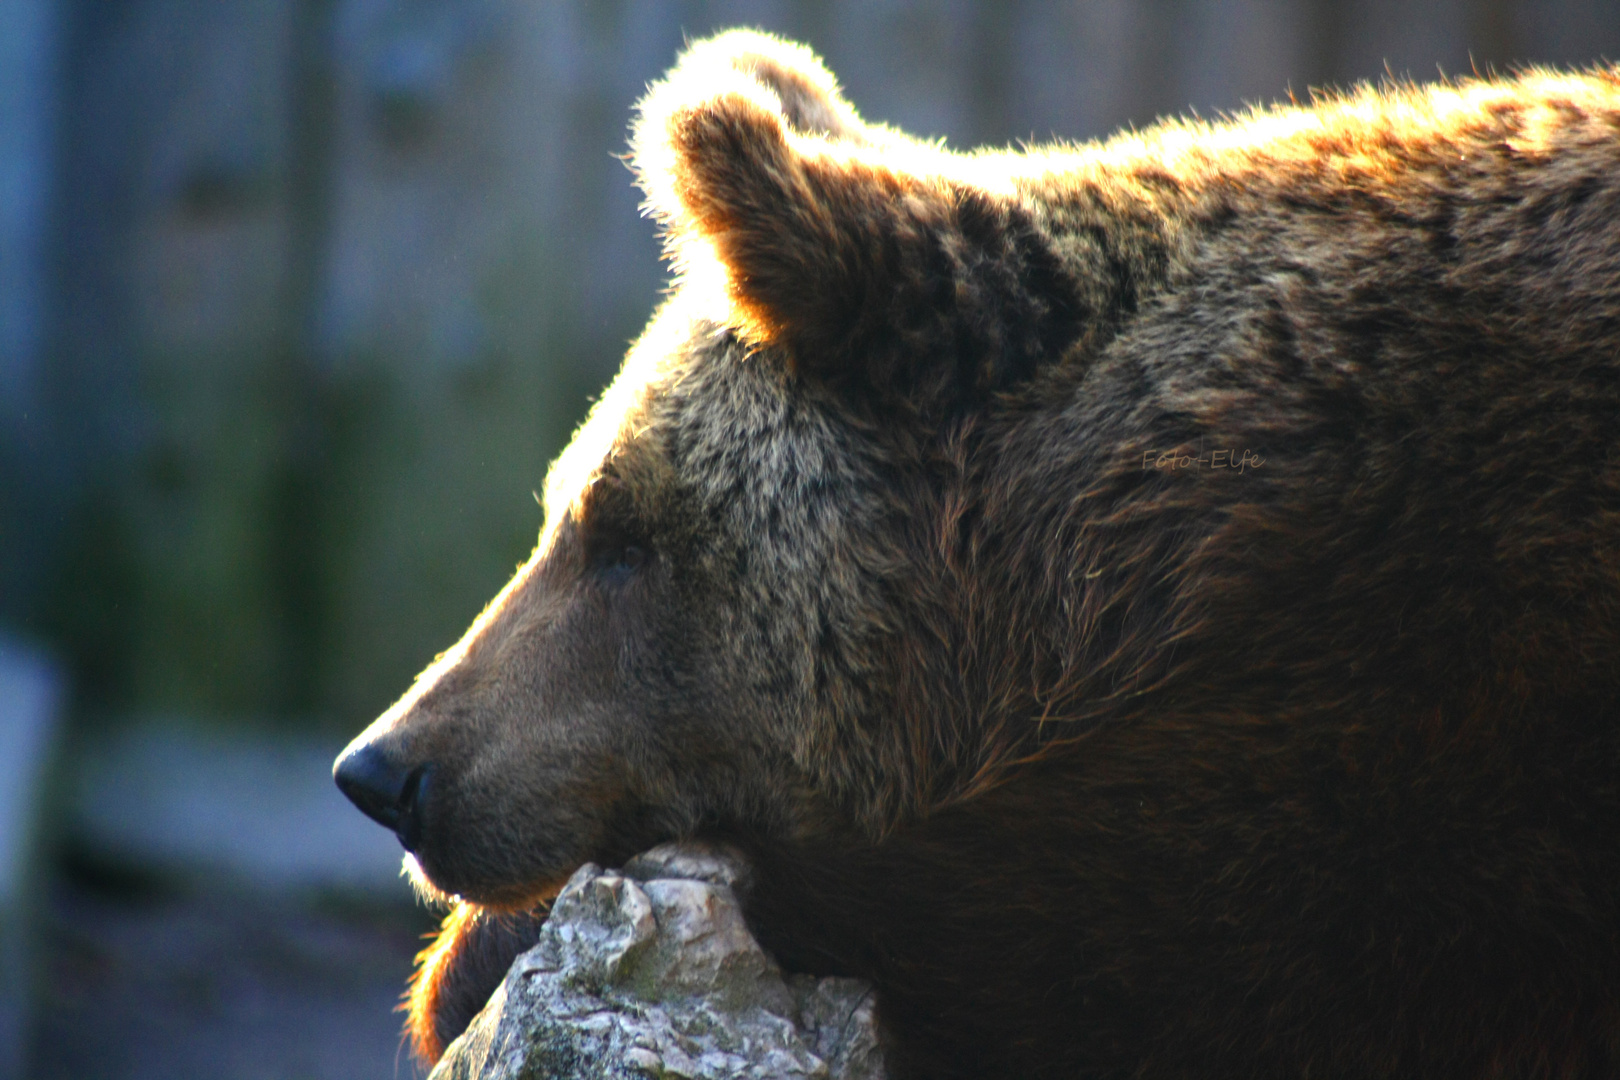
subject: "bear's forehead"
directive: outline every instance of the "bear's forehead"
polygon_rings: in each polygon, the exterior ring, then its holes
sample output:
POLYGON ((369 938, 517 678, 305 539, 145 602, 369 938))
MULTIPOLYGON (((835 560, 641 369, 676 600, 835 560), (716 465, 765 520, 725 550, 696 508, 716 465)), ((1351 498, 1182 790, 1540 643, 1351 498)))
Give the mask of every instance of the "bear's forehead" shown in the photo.
POLYGON ((748 349, 719 321, 696 312, 677 295, 663 308, 631 350, 622 370, 547 476, 548 533, 562 516, 577 508, 589 484, 607 468, 657 477, 655 483, 674 483, 710 517, 735 530, 758 530, 761 543, 778 536, 802 544, 832 525, 830 507, 839 502, 858 503, 872 476, 858 436, 824 397, 795 378, 782 357, 748 349))
POLYGON ((647 429, 677 480, 710 517, 756 536, 760 542, 806 543, 827 532, 845 512, 853 511, 869 484, 871 471, 859 437, 829 399, 794 377, 784 359, 766 349, 751 351, 722 326, 702 319, 692 321, 683 361, 669 379, 650 388, 647 429))

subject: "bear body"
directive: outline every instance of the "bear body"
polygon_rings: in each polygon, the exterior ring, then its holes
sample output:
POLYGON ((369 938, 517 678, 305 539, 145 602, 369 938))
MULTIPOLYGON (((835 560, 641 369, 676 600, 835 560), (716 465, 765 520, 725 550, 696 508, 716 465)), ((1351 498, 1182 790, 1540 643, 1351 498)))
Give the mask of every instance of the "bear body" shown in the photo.
POLYGON ((788 967, 872 981, 892 1076, 1580 1076, 1620 1071, 1620 76, 1611 71, 1368 91, 1210 126, 1173 123, 1100 145, 958 155, 860 120, 808 52, 758 34, 734 33, 694 46, 641 106, 632 156, 680 280, 546 483, 547 520, 536 553, 470 629, 337 763, 338 781, 364 810, 398 830, 423 889, 458 901, 413 988, 413 1031, 430 1059, 464 1026, 543 916, 535 908, 586 860, 612 864, 668 838, 716 837, 749 853, 749 925, 788 967))

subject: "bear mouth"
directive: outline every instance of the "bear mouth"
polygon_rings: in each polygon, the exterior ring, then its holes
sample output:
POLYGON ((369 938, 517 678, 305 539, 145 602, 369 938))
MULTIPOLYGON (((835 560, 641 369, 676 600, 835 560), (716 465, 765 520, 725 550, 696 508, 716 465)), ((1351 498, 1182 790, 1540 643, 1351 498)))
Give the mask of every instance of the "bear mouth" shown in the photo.
POLYGON ((473 895, 448 889, 437 883, 416 854, 407 852, 402 859, 402 871, 420 902, 431 909, 441 911, 465 905, 490 914, 521 915, 547 907, 577 870, 576 865, 561 873, 549 874, 534 884, 473 895))

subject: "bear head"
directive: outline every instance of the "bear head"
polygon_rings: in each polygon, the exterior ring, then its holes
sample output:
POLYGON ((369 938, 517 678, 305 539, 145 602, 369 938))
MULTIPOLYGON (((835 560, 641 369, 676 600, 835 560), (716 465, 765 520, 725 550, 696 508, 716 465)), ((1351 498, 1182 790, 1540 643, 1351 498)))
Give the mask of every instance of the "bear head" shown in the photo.
POLYGON ((732 32, 695 47, 641 105, 631 160, 664 232, 679 282, 549 476, 545 490, 546 520, 537 549, 461 640, 424 671, 409 692, 354 741, 336 767, 339 781, 364 809, 397 830, 426 889, 496 907, 523 907, 548 894, 585 860, 617 860, 664 838, 737 825, 785 836, 837 830, 876 839, 912 814, 966 794, 1022 749, 989 701, 973 716, 951 697, 965 667, 957 632, 968 583, 951 579, 963 532, 952 511, 968 467, 962 445, 976 419, 1082 340, 1119 297, 1087 295, 1006 170, 862 123, 809 52, 758 34, 732 32))

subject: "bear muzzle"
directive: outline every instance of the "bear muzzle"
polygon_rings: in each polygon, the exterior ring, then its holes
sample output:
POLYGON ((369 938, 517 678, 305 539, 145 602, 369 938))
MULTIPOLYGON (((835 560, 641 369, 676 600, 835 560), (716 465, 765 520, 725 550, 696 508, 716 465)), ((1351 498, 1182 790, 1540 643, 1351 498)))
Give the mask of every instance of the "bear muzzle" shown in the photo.
POLYGON ((405 850, 414 853, 420 845, 422 834, 421 810, 433 771, 431 763, 408 765, 391 757, 373 742, 349 748, 334 766, 334 778, 340 790, 364 814, 395 833, 405 850))

